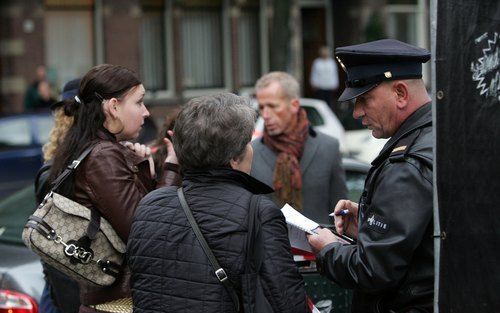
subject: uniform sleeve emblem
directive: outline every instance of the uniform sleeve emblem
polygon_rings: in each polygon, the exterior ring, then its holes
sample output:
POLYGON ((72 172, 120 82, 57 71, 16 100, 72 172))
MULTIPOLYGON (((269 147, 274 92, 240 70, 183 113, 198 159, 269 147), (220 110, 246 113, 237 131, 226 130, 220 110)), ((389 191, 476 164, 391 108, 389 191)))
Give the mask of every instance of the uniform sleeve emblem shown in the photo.
POLYGON ((372 230, 383 234, 387 232, 389 228, 389 227, 385 219, 375 214, 371 214, 367 220, 366 222, 368 227, 372 230))

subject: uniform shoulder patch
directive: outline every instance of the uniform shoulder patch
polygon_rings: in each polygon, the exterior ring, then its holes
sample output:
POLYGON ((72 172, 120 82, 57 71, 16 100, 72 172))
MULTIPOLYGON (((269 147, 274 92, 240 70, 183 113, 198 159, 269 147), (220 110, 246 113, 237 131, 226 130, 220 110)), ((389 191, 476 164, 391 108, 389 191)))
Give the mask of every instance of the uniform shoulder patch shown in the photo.
POLYGON ((376 214, 372 213, 371 213, 368 218, 366 222, 368 227, 372 230, 383 234, 387 232, 389 228, 389 226, 384 218, 376 214))
POLYGON ((407 147, 406 145, 402 145, 404 146, 400 146, 393 149, 391 153, 400 152, 405 151, 407 147))

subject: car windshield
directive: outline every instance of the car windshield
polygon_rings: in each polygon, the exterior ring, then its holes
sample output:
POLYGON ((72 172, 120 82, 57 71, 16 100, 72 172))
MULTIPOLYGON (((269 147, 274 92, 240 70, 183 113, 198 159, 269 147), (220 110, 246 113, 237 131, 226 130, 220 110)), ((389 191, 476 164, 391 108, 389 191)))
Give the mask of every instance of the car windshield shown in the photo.
POLYGON ((29 120, 27 119, 14 119, 10 120, 5 120, 0 123, 0 147, 3 149, 10 147, 17 146, 29 146, 31 143, 31 134, 29 120))
POLYGON ((308 119, 312 126, 315 126, 313 127, 324 125, 324 121, 322 117, 319 113, 316 108, 307 106, 301 106, 305 109, 308 119))
POLYGON ((50 132, 54 123, 53 118, 49 116, 47 116, 36 120, 35 125, 34 123, 35 130, 38 134, 38 139, 42 145, 46 143, 47 142, 49 138, 50 132))
POLYGON ((26 147, 29 147, 42 145, 48 141, 49 136, 53 123, 52 115, 45 115, 25 116, 17 118, 10 118, 0 121, 0 150, 8 150, 26 147))

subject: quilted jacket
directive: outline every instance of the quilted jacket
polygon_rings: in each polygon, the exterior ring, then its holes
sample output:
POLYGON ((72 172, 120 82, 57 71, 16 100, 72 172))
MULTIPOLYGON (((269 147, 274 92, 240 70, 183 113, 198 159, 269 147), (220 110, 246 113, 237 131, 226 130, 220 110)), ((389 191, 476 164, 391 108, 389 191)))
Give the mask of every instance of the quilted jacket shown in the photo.
MULTIPOLYGON (((128 243, 129 266, 132 272, 131 285, 135 312, 235 312, 234 306, 228 293, 215 277, 213 269, 193 232, 177 197, 176 187, 165 187, 152 192, 140 202, 135 215, 128 243)), ((248 175, 238 171, 229 169, 216 169, 204 171, 188 172, 184 175, 183 186, 186 199, 201 230, 212 251, 236 288, 241 291, 240 277, 244 269, 249 202, 252 195, 272 192, 271 188, 248 175)), ((262 241, 266 251, 261 272, 265 293, 276 312, 306 312, 306 295, 303 281, 292 258, 284 217, 275 204, 263 196, 258 211, 261 224, 262 241)))

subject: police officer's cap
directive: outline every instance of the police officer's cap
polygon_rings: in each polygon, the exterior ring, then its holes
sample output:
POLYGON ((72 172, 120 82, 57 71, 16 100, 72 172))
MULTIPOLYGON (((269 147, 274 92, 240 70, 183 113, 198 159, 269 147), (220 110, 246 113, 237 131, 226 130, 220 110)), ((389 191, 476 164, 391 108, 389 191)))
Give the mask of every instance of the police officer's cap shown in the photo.
POLYGON ((340 47, 335 50, 337 59, 342 67, 347 73, 346 87, 338 101, 346 101, 357 97, 367 92, 375 87, 382 81, 405 79, 413 79, 422 77, 422 63, 427 62, 430 58, 430 54, 427 50, 417 47, 392 39, 385 39, 356 45, 340 47))

